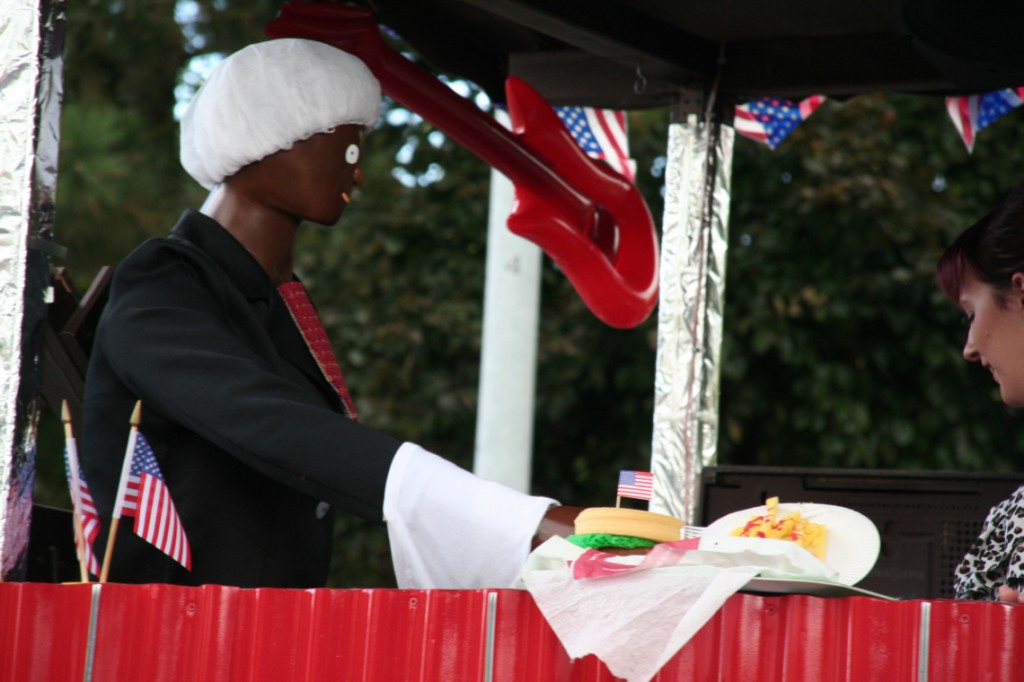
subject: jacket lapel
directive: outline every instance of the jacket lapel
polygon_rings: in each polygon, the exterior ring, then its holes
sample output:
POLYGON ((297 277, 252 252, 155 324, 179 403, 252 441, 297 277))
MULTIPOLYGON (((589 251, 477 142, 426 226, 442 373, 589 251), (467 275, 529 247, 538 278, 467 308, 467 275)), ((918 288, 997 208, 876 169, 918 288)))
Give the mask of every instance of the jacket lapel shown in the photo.
POLYGON ((301 334, 283 299, 260 265, 238 241, 217 222, 198 211, 187 210, 172 232, 171 237, 190 243, 215 261, 246 300, 281 358, 294 368, 307 380, 329 399, 331 405, 345 411, 337 392, 324 375, 301 334))

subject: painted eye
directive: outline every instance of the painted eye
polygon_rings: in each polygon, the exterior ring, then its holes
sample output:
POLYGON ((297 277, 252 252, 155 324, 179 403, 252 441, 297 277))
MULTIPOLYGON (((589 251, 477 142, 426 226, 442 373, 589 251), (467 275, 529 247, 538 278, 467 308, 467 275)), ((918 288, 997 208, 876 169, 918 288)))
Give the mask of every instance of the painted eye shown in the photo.
POLYGON ((345 154, 345 159, 347 163, 354 165, 359 161, 360 154, 360 150, 357 144, 350 144, 347 148, 345 154))
POLYGON ((973 322, 974 318, 974 314, 965 314, 961 319, 962 326, 969 328, 973 322))

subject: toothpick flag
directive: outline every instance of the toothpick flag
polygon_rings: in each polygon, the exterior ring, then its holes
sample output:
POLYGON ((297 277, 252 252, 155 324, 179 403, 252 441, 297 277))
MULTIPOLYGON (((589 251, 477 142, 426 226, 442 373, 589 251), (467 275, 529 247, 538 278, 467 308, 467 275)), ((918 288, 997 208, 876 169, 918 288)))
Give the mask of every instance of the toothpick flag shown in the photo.
POLYGON ((652 498, 653 490, 654 477, 653 473, 649 472, 622 470, 620 472, 617 493, 617 497, 624 497, 649 500, 652 498))
POLYGON ((623 111, 577 106, 555 107, 556 112, 585 153, 590 156, 604 161, 631 182, 635 181, 635 163, 629 156, 626 115, 623 111))
POLYGON ((773 150, 821 105, 826 97, 819 95, 814 95, 796 103, 790 100, 778 98, 762 98, 735 107, 734 125, 736 132, 767 145, 773 150))
POLYGON ((973 152, 973 148, 977 133, 1024 102, 1024 87, 1001 89, 1000 90, 974 95, 945 98, 947 110, 969 153, 973 152))

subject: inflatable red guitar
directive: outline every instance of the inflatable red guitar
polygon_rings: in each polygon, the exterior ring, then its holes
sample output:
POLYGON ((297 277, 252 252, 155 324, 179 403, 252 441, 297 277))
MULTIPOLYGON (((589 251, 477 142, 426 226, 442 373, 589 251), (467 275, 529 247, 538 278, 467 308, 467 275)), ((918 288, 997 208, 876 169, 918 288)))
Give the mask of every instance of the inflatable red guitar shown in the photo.
POLYGON ((514 182, 516 201, 507 225, 512 232, 533 241, 555 261, 572 283, 583 300, 597 317, 613 327, 634 327, 647 318, 656 303, 658 284, 658 244, 652 217, 638 190, 627 179, 603 164, 586 156, 546 101, 522 80, 512 77, 506 81, 507 102, 513 128, 511 132, 434 77, 385 44, 370 12, 344 4, 287 2, 265 31, 270 38, 292 37, 319 40, 359 56, 378 78, 385 93, 427 120, 514 182))

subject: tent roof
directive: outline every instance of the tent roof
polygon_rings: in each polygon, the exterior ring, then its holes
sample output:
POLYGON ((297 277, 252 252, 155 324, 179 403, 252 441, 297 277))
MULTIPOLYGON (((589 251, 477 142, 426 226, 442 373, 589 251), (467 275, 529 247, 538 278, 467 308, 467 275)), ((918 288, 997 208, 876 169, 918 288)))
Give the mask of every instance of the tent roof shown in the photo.
POLYGON ((967 94, 1024 84, 1024 41, 1019 40, 1019 20, 1024 17, 1024 4, 1016 0, 988 0, 979 4, 957 0, 495 0, 362 0, 361 4, 374 11, 380 23, 396 31, 439 70, 474 81, 499 101, 506 75, 522 76, 554 104, 588 104, 628 108, 658 106, 678 98, 680 91, 706 92, 718 78, 717 96, 732 102, 763 96, 799 98, 815 93, 843 97, 874 91, 967 94))

